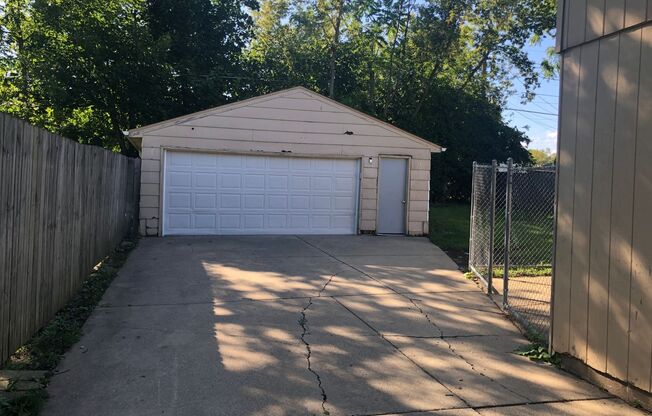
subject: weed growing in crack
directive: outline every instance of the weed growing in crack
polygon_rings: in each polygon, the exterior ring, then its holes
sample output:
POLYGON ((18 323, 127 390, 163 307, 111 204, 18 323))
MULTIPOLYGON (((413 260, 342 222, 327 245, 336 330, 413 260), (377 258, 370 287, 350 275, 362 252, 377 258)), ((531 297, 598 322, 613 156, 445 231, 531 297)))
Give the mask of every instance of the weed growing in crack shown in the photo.
POLYGON ((558 367, 561 363, 560 357, 556 354, 554 352, 551 354, 546 346, 541 344, 536 343, 532 343, 518 348, 514 351, 515 354, 526 357, 533 361, 550 363, 558 367))

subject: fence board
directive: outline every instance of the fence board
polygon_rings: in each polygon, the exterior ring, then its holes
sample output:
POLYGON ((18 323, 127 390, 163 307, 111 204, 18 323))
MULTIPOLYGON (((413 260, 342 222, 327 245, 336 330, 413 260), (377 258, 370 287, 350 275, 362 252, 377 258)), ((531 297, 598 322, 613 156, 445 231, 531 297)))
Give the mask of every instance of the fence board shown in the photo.
POLYGON ((135 230, 137 219, 138 187, 140 168, 140 162, 100 148, 82 145, 30 125, 5 114, 0 114, 0 362, 4 362, 15 350, 52 318, 55 314, 79 288, 93 266, 110 252, 126 234, 135 230))

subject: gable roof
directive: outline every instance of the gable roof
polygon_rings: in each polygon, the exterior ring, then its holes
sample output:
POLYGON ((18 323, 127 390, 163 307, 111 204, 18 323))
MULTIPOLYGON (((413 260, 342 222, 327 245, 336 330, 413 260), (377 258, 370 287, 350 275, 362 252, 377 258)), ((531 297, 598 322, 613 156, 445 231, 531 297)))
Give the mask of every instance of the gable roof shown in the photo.
POLYGON ((214 116, 243 107, 259 105, 267 101, 282 97, 295 98, 303 96, 321 102, 324 108, 341 113, 348 113, 371 124, 390 131, 399 136, 417 143, 435 153, 446 150, 440 146, 366 114, 308 89, 304 87, 299 86, 272 93, 243 100, 213 108, 178 117, 168 120, 133 129, 125 133, 133 144, 139 148, 141 138, 146 135, 151 135, 157 131, 171 126, 182 125, 206 117, 214 116))

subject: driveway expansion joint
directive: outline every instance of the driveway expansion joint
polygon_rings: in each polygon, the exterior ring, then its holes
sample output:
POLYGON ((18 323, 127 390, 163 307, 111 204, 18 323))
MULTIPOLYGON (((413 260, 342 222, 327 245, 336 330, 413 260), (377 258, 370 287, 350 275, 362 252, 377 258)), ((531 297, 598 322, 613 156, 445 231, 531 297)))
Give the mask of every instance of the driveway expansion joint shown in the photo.
POLYGON ((334 299, 339 305, 350 313, 359 320, 366 326, 372 330, 377 335, 391 346, 400 354, 418 368, 429 377, 438 383, 448 391, 451 396, 455 397, 468 407, 471 407, 470 403, 456 393, 433 374, 414 360, 411 358, 396 345, 379 331, 352 310, 338 300, 338 299, 334 299))
MULTIPOLYGON (((443 331, 417 303, 417 300, 409 296, 411 294, 399 291, 380 280, 372 276, 360 269, 314 245, 297 235, 298 239, 311 246, 321 251, 336 260, 369 278, 409 301, 416 309, 419 313, 425 317, 429 324, 435 328, 439 334, 437 338, 442 340, 450 351, 464 362, 475 372, 481 376, 502 387, 511 393, 526 400, 530 399, 478 370, 475 365, 455 350, 451 343, 447 339, 443 331)), ((382 333, 374 328, 347 307, 338 301, 338 303, 361 320, 376 332, 384 339, 394 346, 400 352, 407 357, 400 349, 384 337, 382 333)), ((426 370, 422 368, 422 370, 429 374, 426 370)), ((467 402, 456 395, 459 398, 466 403, 467 402)), ((436 380, 443 385, 439 380, 436 380)))

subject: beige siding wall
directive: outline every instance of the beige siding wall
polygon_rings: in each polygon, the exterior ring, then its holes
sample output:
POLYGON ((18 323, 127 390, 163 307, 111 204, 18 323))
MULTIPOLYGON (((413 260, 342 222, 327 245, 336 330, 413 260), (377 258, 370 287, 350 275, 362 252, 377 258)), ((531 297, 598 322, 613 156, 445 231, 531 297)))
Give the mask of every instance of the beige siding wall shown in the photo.
POLYGON ((560 115, 557 228, 553 314, 552 346, 557 352, 568 353, 593 368, 648 392, 652 391, 652 200, 652 42, 651 1, 639 0, 566 1, 560 7, 563 17, 561 48, 563 62, 560 115))
POLYGON ((652 21, 652 0, 558 0, 558 24, 561 28, 558 39, 558 46, 562 51, 600 38, 614 34, 622 30, 645 24, 647 22, 652 21))
POLYGON ((428 231, 428 203, 431 150, 422 143, 407 138, 394 130, 338 106, 329 104, 300 92, 293 92, 289 94, 251 103, 216 114, 207 115, 158 129, 142 136, 142 158, 140 232, 144 235, 159 235, 161 216, 160 203, 162 191, 162 162, 166 150, 196 150, 214 152, 221 152, 278 154, 284 156, 306 156, 355 158, 361 161, 359 231, 372 232, 376 230, 378 158, 384 155, 402 155, 410 158, 409 203, 407 229, 410 235, 422 235, 428 231))

